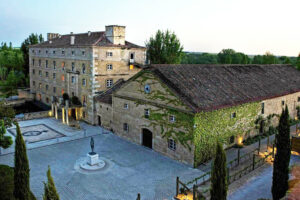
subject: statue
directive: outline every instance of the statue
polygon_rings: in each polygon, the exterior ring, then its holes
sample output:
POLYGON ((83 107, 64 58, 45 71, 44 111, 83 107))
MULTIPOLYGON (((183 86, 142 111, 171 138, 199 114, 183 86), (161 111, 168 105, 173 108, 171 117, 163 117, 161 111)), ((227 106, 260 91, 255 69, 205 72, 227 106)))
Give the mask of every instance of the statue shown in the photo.
POLYGON ((92 150, 91 154, 95 154, 94 149, 94 140, 92 136, 90 142, 91 150, 92 150))

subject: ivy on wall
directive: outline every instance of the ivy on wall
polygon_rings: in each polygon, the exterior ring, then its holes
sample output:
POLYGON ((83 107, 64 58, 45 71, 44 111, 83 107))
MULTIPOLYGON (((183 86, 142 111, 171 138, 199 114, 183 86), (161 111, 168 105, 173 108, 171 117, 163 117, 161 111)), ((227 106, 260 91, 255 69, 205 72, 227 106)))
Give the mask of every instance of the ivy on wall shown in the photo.
POLYGON ((214 153, 216 141, 218 140, 224 144, 229 144, 229 138, 233 136, 241 136, 250 132, 255 126, 255 121, 259 112, 260 108, 260 104, 258 102, 254 102, 236 106, 213 111, 209 112, 200 112, 195 115, 195 124, 196 126, 194 135, 195 153, 195 166, 197 166, 203 162, 211 158, 214 153), (231 115, 235 112, 235 117, 231 115))
MULTIPOLYGON (((159 130, 163 138, 171 138, 178 142, 191 151, 191 147, 190 145, 193 141, 193 135, 194 115, 192 114, 182 112, 175 109, 169 108, 158 108, 156 109, 150 109, 150 116, 146 119, 150 121, 149 125, 144 126, 151 127, 155 130, 159 130), (176 121, 173 123, 168 120, 171 115, 175 116, 176 121)), ((164 88, 164 91, 157 90, 153 90, 147 94, 143 91, 147 80, 151 80, 153 82, 160 82, 150 73, 146 71, 140 77, 133 81, 140 83, 140 92, 146 96, 148 100, 155 100, 161 102, 165 105, 170 106, 182 106, 186 107, 172 92, 164 83, 159 84, 164 88)), ((138 106, 145 103, 136 101, 136 105, 138 106)), ((145 118, 145 115, 140 117, 145 118)))

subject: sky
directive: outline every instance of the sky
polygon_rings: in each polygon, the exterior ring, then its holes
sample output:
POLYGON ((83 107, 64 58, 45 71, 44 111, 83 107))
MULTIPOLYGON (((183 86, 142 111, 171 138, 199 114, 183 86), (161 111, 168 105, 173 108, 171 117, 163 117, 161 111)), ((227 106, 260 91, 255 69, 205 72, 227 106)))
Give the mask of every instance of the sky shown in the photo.
POLYGON ((42 33, 45 38, 48 32, 67 34, 71 32, 80 33, 90 31, 105 31, 105 25, 117 24, 126 26, 126 40, 143 46, 148 39, 155 34, 157 29, 174 31, 184 47, 184 51, 206 52, 217 53, 226 48, 231 48, 237 51, 252 55, 263 54, 268 51, 276 55, 297 56, 300 52, 300 0, 50 0, 0 0, 0 42, 12 42, 14 46, 19 47, 22 41, 32 33, 42 33))

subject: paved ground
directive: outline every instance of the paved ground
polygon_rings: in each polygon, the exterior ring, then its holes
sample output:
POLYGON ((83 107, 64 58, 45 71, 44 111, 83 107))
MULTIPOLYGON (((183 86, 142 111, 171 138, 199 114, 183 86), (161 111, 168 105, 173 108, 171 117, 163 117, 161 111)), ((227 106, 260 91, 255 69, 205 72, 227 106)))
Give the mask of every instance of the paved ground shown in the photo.
MULTIPOLYGON (((260 198, 271 199, 272 199, 271 189, 272 183, 273 165, 268 165, 267 167, 263 168, 263 170, 259 173, 249 179, 234 192, 228 196, 228 200, 256 200, 260 198)), ((300 157, 298 156, 292 156, 291 159, 290 165, 297 163, 299 166, 300 162, 300 157)))
MULTIPOLYGON (((62 143, 54 144, 41 147, 36 146, 28 151, 28 155, 30 163, 31 173, 30 181, 32 191, 40 200, 43 192, 43 183, 46 179, 46 174, 47 166, 50 165, 54 179, 62 200, 105 200, 109 199, 114 200, 132 200, 136 199, 137 193, 141 193, 142 200, 154 200, 171 199, 175 194, 175 184, 176 176, 180 176, 183 181, 187 181, 201 175, 203 172, 197 169, 193 169, 188 166, 170 159, 144 147, 126 141, 112 134, 103 134, 102 128, 82 124, 86 130, 86 136, 94 135, 95 145, 95 151, 99 153, 108 162, 108 166, 102 171, 95 173, 81 173, 74 168, 74 166, 77 160, 86 156, 86 153, 90 151, 89 143, 90 139, 89 137, 62 143)), ((44 119, 42 120, 33 120, 21 122, 21 126, 30 124, 32 125, 41 123, 46 124, 52 128, 70 136, 84 134, 83 130, 77 131, 58 123, 52 119, 44 119)), ((0 163, 13 166, 13 153, 0 156, 0 163)), ((27 144, 32 145, 37 143, 27 144)))

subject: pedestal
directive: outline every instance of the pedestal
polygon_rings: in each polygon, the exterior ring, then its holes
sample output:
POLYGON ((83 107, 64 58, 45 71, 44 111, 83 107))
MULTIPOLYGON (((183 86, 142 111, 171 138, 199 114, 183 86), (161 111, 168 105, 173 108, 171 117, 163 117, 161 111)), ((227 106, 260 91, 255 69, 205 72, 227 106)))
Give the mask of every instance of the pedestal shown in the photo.
POLYGON ((87 155, 88 159, 87 163, 92 166, 95 165, 97 165, 99 162, 99 155, 97 153, 93 154, 88 153, 87 155))

